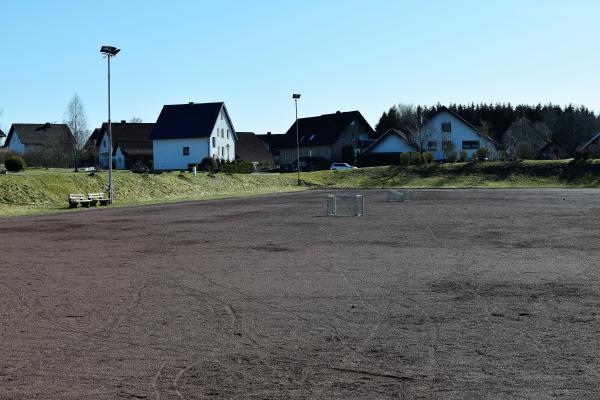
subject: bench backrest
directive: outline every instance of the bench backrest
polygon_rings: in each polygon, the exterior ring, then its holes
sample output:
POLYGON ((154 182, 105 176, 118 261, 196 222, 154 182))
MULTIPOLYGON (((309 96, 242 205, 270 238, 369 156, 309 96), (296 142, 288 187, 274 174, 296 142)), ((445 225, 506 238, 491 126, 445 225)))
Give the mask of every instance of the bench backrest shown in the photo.
POLYGON ((88 199, 93 200, 104 200, 104 193, 89 193, 88 195, 88 199))
POLYGON ((69 200, 76 200, 74 201, 84 200, 86 199, 83 194, 69 194, 69 200))

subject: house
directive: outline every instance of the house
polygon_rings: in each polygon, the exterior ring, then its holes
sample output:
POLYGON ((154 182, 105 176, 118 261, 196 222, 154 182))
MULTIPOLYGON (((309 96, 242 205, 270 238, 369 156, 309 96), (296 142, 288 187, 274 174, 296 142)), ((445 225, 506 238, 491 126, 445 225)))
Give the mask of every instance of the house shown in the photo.
POLYGON ((594 136, 587 142, 581 146, 576 149, 576 152, 589 155, 590 158, 600 158, 600 132, 594 136))
MULTIPOLYGON (((152 141, 151 137, 154 123, 131 123, 123 120, 118 123, 111 123, 111 131, 113 147, 113 166, 117 169, 130 169, 139 163, 146 165, 148 161, 152 160, 152 141), (119 163, 119 156, 122 160, 119 163), (117 151, 120 153, 117 157, 117 151)), ((89 148, 95 148, 98 155, 98 165, 103 168, 108 168, 108 163, 110 150, 108 134, 108 123, 103 123, 101 127, 94 130, 86 145, 89 148)))
MULTIPOLYGON (((441 108, 428 119, 419 134, 425 151, 431 152, 435 160, 442 160, 447 158, 450 151, 465 151, 468 159, 471 159, 479 148, 487 148, 493 158, 497 148, 495 141, 481 132, 472 124, 447 108, 441 108)), ((388 131, 367 149, 366 153, 400 153, 410 151, 419 151, 419 145, 418 140, 411 140, 410 135, 397 131, 388 131)))
POLYGON ((235 159, 237 135, 224 102, 206 103, 195 103, 191 102, 187 104, 165 105, 159 116, 152 132, 154 170, 186 170, 190 164, 197 164, 207 157, 231 161, 235 159))
POLYGON ((0 128, 0 147, 3 147, 6 140, 6 135, 0 128))
POLYGON ((272 155, 269 151, 269 146, 252 132, 236 132, 237 136, 237 141, 235 147, 236 159, 252 162, 256 166, 260 164, 263 165, 273 165, 274 161, 272 155))
POLYGON ((21 154, 39 151, 50 148, 57 151, 72 151, 75 140, 67 124, 53 124, 49 123, 41 124, 20 124, 12 124, 5 142, 5 147, 12 152, 21 154))
MULTIPOLYGON (((339 112, 313 117, 301 118, 298 122, 298 135, 300 150, 300 157, 323 158, 335 162, 354 162, 343 158, 348 157, 345 149, 350 149, 350 158, 354 159, 355 155, 372 143, 375 132, 359 111, 339 112)), ((280 148, 280 159, 281 165, 295 164, 297 158, 296 123, 295 121, 285 134, 285 142, 280 148)))
POLYGON ((363 151, 364 153, 373 154, 388 154, 392 153, 415 152, 415 148, 410 143, 409 136, 405 133, 396 129, 390 129, 382 135, 363 151))
POLYGON ((535 159, 548 160, 552 160, 565 159, 570 157, 569 153, 564 146, 557 142, 557 141, 553 139, 539 149, 535 159))
POLYGON ((123 141, 117 142, 113 152, 113 156, 115 168, 123 170, 135 169, 137 167, 148 167, 153 158, 153 143, 149 140, 144 141, 123 141))
POLYGON ((272 134, 271 132, 267 132, 267 134, 259 134, 255 136, 265 143, 269 152, 271 153, 275 165, 279 165, 281 158, 280 152, 281 148, 286 146, 288 138, 283 134, 272 134))

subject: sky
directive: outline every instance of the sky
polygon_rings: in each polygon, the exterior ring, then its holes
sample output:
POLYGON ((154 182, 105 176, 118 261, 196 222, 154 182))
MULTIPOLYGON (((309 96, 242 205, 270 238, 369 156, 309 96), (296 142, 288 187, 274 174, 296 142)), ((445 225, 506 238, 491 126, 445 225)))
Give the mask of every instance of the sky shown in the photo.
POLYGON ((145 122, 154 122, 164 104, 225 101, 237 131, 284 133, 294 121, 293 93, 300 92, 299 117, 358 109, 374 127, 383 111, 398 103, 417 104, 489 102, 580 104, 600 113, 600 1, 592 0, 415 1, 411 0, 279 0, 181 1, 125 0, 111 1, 73 0, 21 1, 0 2, 0 127, 6 132, 12 123, 63 122, 66 105, 76 92, 84 103, 90 131, 107 119, 107 64, 99 52, 101 45, 112 45, 123 49, 112 61, 112 121, 139 117, 145 122))

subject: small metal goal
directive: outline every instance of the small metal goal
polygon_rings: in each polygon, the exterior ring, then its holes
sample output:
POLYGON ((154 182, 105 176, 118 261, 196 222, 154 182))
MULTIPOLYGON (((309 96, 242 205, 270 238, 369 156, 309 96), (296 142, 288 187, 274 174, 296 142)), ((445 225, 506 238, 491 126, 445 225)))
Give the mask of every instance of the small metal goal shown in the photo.
POLYGON ((395 190, 391 190, 388 194, 388 202, 405 202, 410 200, 410 191, 395 190))
POLYGON ((327 216, 360 216, 364 215, 364 199, 363 195, 328 195, 327 202, 327 216))

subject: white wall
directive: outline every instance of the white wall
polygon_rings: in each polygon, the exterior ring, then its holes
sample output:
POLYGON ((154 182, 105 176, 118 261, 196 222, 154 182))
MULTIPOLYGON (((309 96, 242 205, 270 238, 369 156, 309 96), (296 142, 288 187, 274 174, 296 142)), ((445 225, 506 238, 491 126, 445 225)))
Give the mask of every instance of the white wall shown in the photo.
MULTIPOLYGON (((235 141, 233 132, 234 132, 233 128, 229 123, 223 108, 220 115, 217 118, 210 140, 210 157, 220 158, 231 161, 235 159, 235 141), (230 145, 228 153, 226 145, 230 145), (214 148, 213 145, 213 137, 214 139, 214 148)), ((200 160, 196 162, 202 161, 200 160)))
MULTIPOLYGON (((110 150, 109 145, 110 147, 110 143, 108 139, 108 133, 106 133, 102 136, 99 148, 98 161, 101 168, 107 169, 109 166, 108 161, 110 150)), ((114 158, 113 156, 113 160, 114 162, 114 158)))
POLYGON ((25 145, 22 144, 20 140, 16 131, 13 131, 13 135, 11 136, 11 140, 9 144, 8 149, 13 152, 21 154, 25 152, 25 145))
POLYGON ((125 156, 122 152, 120 147, 118 147, 115 153, 115 165, 116 169, 124 170, 125 169, 125 156))
MULTIPOLYGON (((443 134, 441 128, 443 123, 451 123, 451 132, 445 133, 446 137, 445 140, 453 141, 454 149, 458 155, 463 148, 463 141, 479 141, 481 147, 485 147, 495 154, 495 147, 491 143, 481 136, 468 125, 463 122, 450 113, 446 112, 441 112, 429 121, 425 128, 432 132, 431 141, 435 140, 437 143, 437 150, 432 152, 436 161, 444 158, 444 153, 442 147, 443 134)), ((477 149, 463 149, 467 152, 467 156, 469 161, 477 149)))
POLYGON ((210 155, 209 150, 209 138, 191 138, 189 139, 162 139, 153 141, 153 166, 155 170, 182 170, 187 169, 188 164, 196 163, 200 163, 202 159, 210 155), (183 153, 183 147, 189 147, 189 155, 184 157, 183 153))
POLYGON ((6 139, 5 135, 4 137, 0 137, 0 147, 4 146, 6 139))
POLYGON ((398 134, 390 133, 374 145, 369 149, 369 153, 388 153, 409 152, 413 152, 416 150, 405 142, 398 134))

